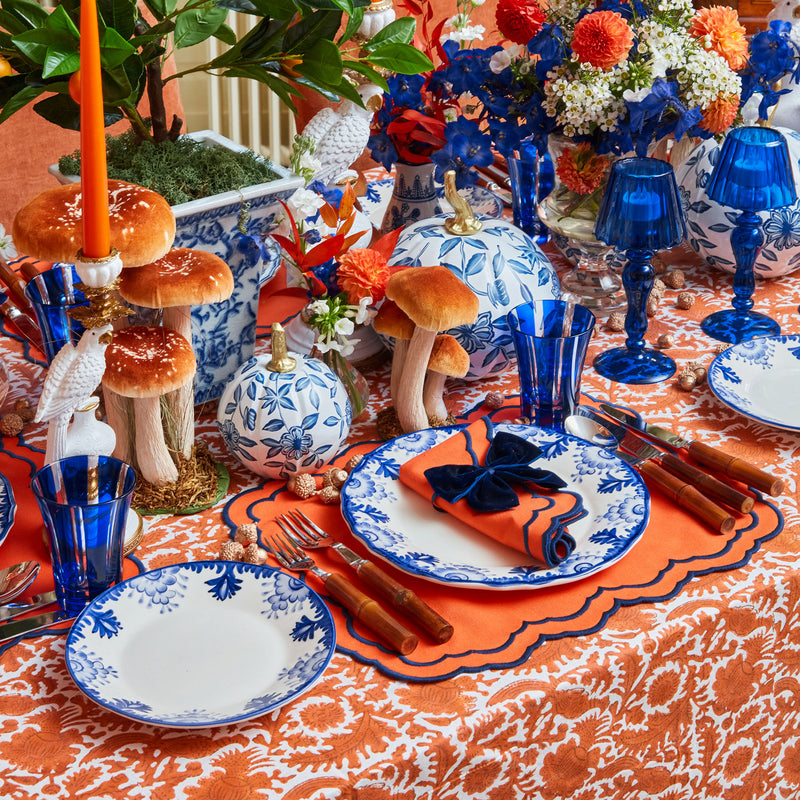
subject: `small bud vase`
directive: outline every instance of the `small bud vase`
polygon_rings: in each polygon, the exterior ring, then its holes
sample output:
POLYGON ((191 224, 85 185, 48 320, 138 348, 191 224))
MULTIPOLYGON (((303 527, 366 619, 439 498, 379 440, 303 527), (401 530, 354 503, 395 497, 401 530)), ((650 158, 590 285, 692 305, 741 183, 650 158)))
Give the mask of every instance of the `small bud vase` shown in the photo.
POLYGON ((385 234, 423 219, 432 217, 442 213, 434 180, 435 165, 431 162, 416 164, 397 162, 395 166, 395 175, 393 191, 384 215, 380 232, 385 234))
POLYGON ((366 410, 370 395, 370 390, 368 382, 361 372, 350 363, 347 358, 337 351, 332 349, 322 353, 315 345, 311 351, 311 356, 320 359, 337 375, 343 384, 349 397, 352 411, 351 422, 355 423, 363 414, 366 410))

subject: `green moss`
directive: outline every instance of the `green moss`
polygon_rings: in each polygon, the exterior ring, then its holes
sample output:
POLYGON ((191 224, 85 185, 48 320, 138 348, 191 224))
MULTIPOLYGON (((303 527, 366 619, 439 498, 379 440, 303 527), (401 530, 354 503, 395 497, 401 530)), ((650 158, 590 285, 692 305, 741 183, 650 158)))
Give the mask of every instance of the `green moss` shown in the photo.
MULTIPOLYGON (((156 146, 148 142, 135 145, 132 131, 128 131, 116 137, 107 137, 108 177, 144 186, 158 192, 172 205, 273 180, 279 176, 273 171, 269 162, 250 151, 235 153, 217 145, 204 145, 183 136, 175 142, 165 142, 156 146)), ((60 172, 70 175, 80 175, 80 151, 60 158, 58 164, 60 172)))

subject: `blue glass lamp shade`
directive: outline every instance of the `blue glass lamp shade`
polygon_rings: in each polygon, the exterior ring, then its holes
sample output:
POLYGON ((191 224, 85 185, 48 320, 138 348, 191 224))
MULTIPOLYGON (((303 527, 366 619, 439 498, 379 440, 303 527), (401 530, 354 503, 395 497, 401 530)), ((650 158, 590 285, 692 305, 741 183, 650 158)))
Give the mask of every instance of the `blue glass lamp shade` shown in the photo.
POLYGON ((711 174, 706 193, 710 199, 741 211, 731 235, 731 243, 736 263, 734 278, 732 308, 717 312, 705 318, 700 325, 706 334, 720 341, 736 343, 757 337, 780 333, 780 326, 768 316, 752 311, 755 282, 753 266, 764 241, 761 220, 757 212, 792 205, 797 198, 787 144, 782 134, 771 128, 753 126, 734 129, 728 133, 721 149, 718 161, 711 174))
POLYGON ((661 352, 645 347, 644 336, 647 326, 646 304, 656 278, 652 263, 653 251, 671 248, 680 243, 685 234, 685 222, 673 170, 670 164, 658 159, 646 158, 629 158, 614 162, 595 227, 596 238, 626 251, 627 261, 622 278, 628 304, 625 320, 626 346, 607 351, 596 358, 593 365, 597 372, 607 378, 628 384, 650 384, 666 379, 676 371, 675 362, 661 352))

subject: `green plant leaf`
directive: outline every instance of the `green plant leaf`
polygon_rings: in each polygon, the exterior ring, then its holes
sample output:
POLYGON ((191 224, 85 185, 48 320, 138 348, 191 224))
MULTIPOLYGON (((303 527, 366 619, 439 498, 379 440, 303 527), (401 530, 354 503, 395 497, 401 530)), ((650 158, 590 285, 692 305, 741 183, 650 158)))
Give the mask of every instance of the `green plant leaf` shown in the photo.
POLYGON ((80 33, 78 28, 69 15, 63 6, 57 6, 48 18, 46 25, 47 29, 52 31, 57 34, 62 34, 69 37, 76 38, 80 38, 80 33))
POLYGON ((265 60, 274 55, 282 49, 285 23, 267 18, 263 18, 242 40, 240 50, 242 58, 252 61, 258 61, 265 60))
POLYGON ((25 76, 17 74, 11 74, 0 79, 0 109, 2 109, 9 100, 28 85, 25 76))
POLYGON ((128 58, 137 51, 127 40, 123 39, 117 31, 112 28, 107 28, 102 35, 100 43, 102 64, 107 69, 111 69, 119 66, 128 58))
MULTIPOLYGON (((145 0, 145 3, 156 19, 161 19, 173 13, 177 7, 177 0, 145 0)), ((132 5, 129 1, 127 4, 132 5)))
POLYGON ((213 36, 216 30, 227 20, 227 10, 213 6, 208 6, 195 9, 191 9, 181 12, 176 19, 174 40, 176 48, 181 49, 200 43, 213 36))
POLYGON ((305 76, 300 76, 294 80, 297 84, 308 87, 321 95, 326 99, 332 102, 339 102, 341 99, 337 93, 331 89, 327 88, 305 76))
POLYGON ((393 43, 379 46, 369 54, 369 60, 372 65, 386 68, 401 74, 415 74, 429 70, 433 68, 433 64, 427 56, 410 45, 393 43))
POLYGON ((300 92, 293 87, 287 81, 280 77, 275 73, 254 66, 252 67, 233 68, 223 73, 227 77, 236 77, 252 79, 264 84, 280 98, 292 111, 296 111, 292 98, 294 96, 302 96, 300 92))
POLYGON ((73 48, 64 49, 59 42, 55 45, 48 47, 42 71, 43 78, 57 77, 63 75, 70 75, 80 68, 80 60, 78 52, 73 48))
POLYGON ((335 36, 340 26, 342 16, 340 11, 321 11, 299 20, 288 29, 284 41, 284 46, 286 54, 296 54, 301 55, 307 53, 317 44, 323 40, 332 40, 335 36))
POLYGON ((394 21, 375 35, 364 45, 364 49, 370 52, 384 45, 397 43, 400 44, 408 44, 412 39, 414 35, 416 27, 416 20, 412 17, 402 17, 394 21))
POLYGON ((305 54, 301 63, 296 66, 295 70, 302 75, 310 78, 316 82, 332 88, 338 86, 342 77, 342 60, 338 47, 332 42, 325 39, 319 39, 305 54))
POLYGON ((24 107, 31 102, 37 97, 49 89, 45 86, 27 86, 17 93, 3 105, 2 113, 0 113, 0 124, 7 119, 14 113, 24 107))
MULTIPOLYGON (((107 28, 113 28, 123 39, 128 40, 133 36, 136 22, 139 15, 137 5, 129 0, 98 0, 98 6, 103 22, 107 28)), ((171 6, 173 10, 177 0, 168 0, 166 6, 171 6)), ((154 16, 158 19, 160 15, 153 10, 154 16)))
POLYGON ((364 9, 360 7, 355 9, 352 14, 350 14, 345 28, 339 37, 337 42, 341 43, 348 42, 357 31, 363 21, 364 9))
POLYGON ((43 27, 48 16, 48 12, 37 3, 26 0, 3 0, 2 7, 0 11, 0 26, 13 35, 32 28, 43 27))
POLYGON ((224 24, 217 29, 213 35, 213 37, 230 46, 234 46, 238 41, 236 33, 228 25, 224 24))
POLYGON ((14 37, 12 41, 21 54, 37 65, 43 65, 47 55, 47 50, 48 46, 56 41, 56 37, 49 31, 45 29, 36 29, 38 30, 29 31, 14 37))
POLYGON ((353 61, 349 61, 344 62, 344 67, 352 70, 368 78, 370 82, 374 83, 380 87, 385 92, 389 91, 387 82, 383 76, 369 65, 363 62, 353 61))

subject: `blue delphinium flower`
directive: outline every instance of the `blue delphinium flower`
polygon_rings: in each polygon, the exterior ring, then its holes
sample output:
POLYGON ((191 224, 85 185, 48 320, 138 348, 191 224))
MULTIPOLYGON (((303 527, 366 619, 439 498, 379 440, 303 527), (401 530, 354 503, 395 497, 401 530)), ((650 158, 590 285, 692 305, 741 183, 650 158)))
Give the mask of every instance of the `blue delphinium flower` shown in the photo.
POLYGON ((445 171, 452 169, 456 171, 456 182, 459 187, 474 185, 477 179, 477 174, 469 168, 476 166, 486 166, 492 163, 494 159, 492 152, 492 137, 482 132, 477 122, 460 117, 453 122, 448 123, 445 133, 447 143, 441 150, 433 154, 432 158, 436 165, 435 179, 442 181, 445 171))

